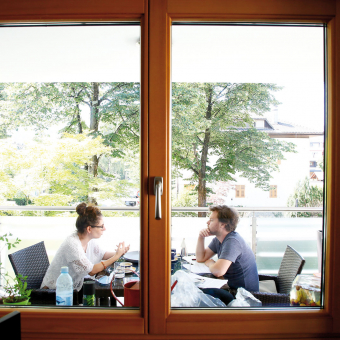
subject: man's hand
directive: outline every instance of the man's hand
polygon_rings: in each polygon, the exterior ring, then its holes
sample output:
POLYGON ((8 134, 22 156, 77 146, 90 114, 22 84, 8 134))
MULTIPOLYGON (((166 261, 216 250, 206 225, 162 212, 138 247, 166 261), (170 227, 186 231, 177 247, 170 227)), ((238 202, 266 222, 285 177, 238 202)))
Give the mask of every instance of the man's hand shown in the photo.
POLYGON ((206 229, 202 229, 199 233, 199 237, 200 236, 204 238, 209 236, 213 236, 212 235, 210 232, 209 228, 204 228, 206 229))

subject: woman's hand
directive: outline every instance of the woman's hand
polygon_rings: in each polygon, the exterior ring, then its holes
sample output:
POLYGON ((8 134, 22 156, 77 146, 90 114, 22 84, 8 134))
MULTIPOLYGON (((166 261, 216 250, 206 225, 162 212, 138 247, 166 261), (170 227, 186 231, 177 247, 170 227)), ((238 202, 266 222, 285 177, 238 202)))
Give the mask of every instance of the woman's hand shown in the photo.
POLYGON ((126 246, 125 246, 125 242, 121 242, 121 243, 120 242, 118 246, 117 244, 116 254, 117 252, 117 250, 122 243, 123 245, 124 243, 124 251, 122 255, 121 256, 126 254, 129 250, 130 249, 130 245, 126 246))
POLYGON ((125 242, 121 242, 117 245, 116 254, 118 257, 119 255, 119 258, 123 255, 125 254, 125 242))

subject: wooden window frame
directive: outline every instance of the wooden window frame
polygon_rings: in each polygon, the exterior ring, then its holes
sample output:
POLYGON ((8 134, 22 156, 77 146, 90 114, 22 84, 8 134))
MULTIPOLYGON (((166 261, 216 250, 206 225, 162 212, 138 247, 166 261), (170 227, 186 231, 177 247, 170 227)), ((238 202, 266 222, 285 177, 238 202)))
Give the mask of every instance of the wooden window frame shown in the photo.
MULTIPOLYGON (((223 338, 277 338, 320 337, 340 334, 339 305, 340 299, 337 295, 335 282, 340 279, 335 263, 340 264, 340 252, 334 246, 335 240, 340 237, 340 231, 336 228, 338 216, 334 212, 336 205, 336 187, 340 186, 340 180, 335 176, 340 160, 336 158, 336 127, 340 122, 335 117, 340 102, 336 97, 336 80, 340 81, 340 71, 334 67, 339 58, 336 54, 337 50, 336 36, 340 34, 340 27, 335 18, 340 21, 340 1, 270 0, 253 1, 249 0, 236 1, 226 0, 207 1, 199 0, 170 0, 166 1, 150 0, 150 48, 157 48, 159 58, 155 69, 150 65, 150 94, 157 99, 157 105, 150 102, 150 116, 163 115, 163 125, 158 127, 158 134, 167 137, 156 147, 161 151, 164 164, 171 164, 170 107, 171 77, 171 22, 232 22, 241 22, 322 23, 327 24, 327 57, 328 69, 327 76, 328 94, 327 98, 328 112, 327 157, 328 164, 327 177, 325 221, 327 226, 325 274, 323 283, 324 299, 324 309, 314 310, 310 309, 252 310, 171 310, 169 293, 170 289, 170 225, 170 201, 166 197, 163 203, 166 213, 163 221, 150 233, 150 241, 165 240, 164 244, 158 246, 157 251, 163 249, 157 256, 157 260, 150 258, 150 268, 164 266, 160 275, 165 278, 157 283, 166 289, 157 296, 167 300, 161 306, 158 300, 154 300, 151 293, 157 284, 150 283, 150 318, 149 331, 153 334, 165 334, 185 338, 194 337, 204 340, 208 334, 223 338), (158 78, 153 72, 160 71, 158 78), (157 23, 153 20, 157 16, 157 23)), ((166 190, 170 191, 169 169, 165 166, 157 176, 164 176, 166 190)), ((150 199, 151 206, 154 200, 150 199)))
MULTIPOLYGON (((142 161, 141 210, 142 304, 141 310, 87 310, 75 309, 63 310, 32 308, 20 308, 23 338, 74 339, 113 338, 136 339, 205 339, 212 336, 217 339, 232 338, 258 339, 263 338, 338 338, 340 334, 340 296, 336 290, 340 279, 340 247, 335 246, 340 240, 340 217, 337 213, 338 192, 340 192, 340 154, 337 132, 340 128, 340 97, 338 96, 340 80, 340 0, 180 0, 100 0, 94 1, 72 0, 13 0, 0 2, 0 22, 7 23, 66 21, 99 21, 140 20, 142 28, 142 60, 141 157, 142 161), (169 165, 171 160, 171 132, 170 103, 171 81, 171 25, 172 21, 215 21, 219 22, 242 21, 246 22, 327 23, 327 82, 328 130, 325 148, 326 152, 326 208, 324 216, 327 227, 323 289, 324 293, 324 309, 264 310, 170 310, 170 272, 171 186, 169 165), (155 220, 155 198, 153 194, 153 179, 156 175, 164 178, 162 202, 162 220, 155 220)), ((17 309, 13 308, 0 308, 0 316, 17 309)))
POLYGON ((17 310, 21 311, 21 319, 22 339, 89 339, 98 338, 105 339, 113 334, 118 334, 126 339, 131 335, 138 338, 147 333, 148 323, 148 242, 147 238, 149 225, 148 220, 148 189, 147 185, 148 171, 148 64, 148 10, 147 0, 131 0, 127 1, 113 0, 84 1, 80 0, 71 1, 65 0, 15 0, 11 2, 4 1, 0 3, 0 24, 13 24, 69 22, 73 23, 82 22, 140 22, 141 28, 141 95, 140 124, 141 136, 140 140, 141 176, 140 201, 141 246, 140 259, 142 264, 140 269, 141 275, 141 306, 139 310, 114 308, 92 309, 72 308, 64 309, 32 307, 21 309, 0 307, 0 317, 12 311, 17 310))

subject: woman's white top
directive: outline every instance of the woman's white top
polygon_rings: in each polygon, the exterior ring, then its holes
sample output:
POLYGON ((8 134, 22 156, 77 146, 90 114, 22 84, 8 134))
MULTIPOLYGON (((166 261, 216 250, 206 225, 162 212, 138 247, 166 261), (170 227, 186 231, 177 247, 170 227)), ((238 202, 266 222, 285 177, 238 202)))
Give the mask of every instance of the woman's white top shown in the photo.
POLYGON ((103 258, 105 252, 94 239, 89 241, 87 248, 85 253, 77 233, 77 231, 66 238, 58 250, 44 277, 41 287, 42 288, 46 286, 51 289, 56 289, 56 281, 60 274, 61 268, 63 266, 68 266, 69 270, 69 274, 73 280, 73 286, 78 292, 82 288, 84 277, 88 275, 88 273, 92 271, 94 264, 99 263, 103 258))

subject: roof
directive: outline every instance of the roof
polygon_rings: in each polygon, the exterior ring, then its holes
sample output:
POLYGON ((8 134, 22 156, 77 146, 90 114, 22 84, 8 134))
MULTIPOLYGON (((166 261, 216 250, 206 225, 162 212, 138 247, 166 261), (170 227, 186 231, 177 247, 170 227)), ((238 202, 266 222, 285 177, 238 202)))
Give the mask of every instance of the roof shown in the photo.
POLYGON ((324 135, 323 129, 318 130, 309 128, 302 126, 289 122, 285 122, 278 119, 268 119, 268 117, 260 116, 253 117, 254 121, 258 121, 260 120, 264 121, 264 127, 257 127, 258 131, 263 131, 268 133, 270 137, 275 138, 308 138, 312 136, 320 136, 324 135))

